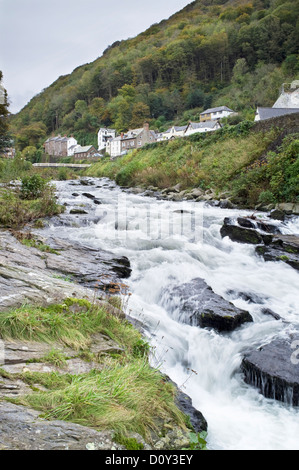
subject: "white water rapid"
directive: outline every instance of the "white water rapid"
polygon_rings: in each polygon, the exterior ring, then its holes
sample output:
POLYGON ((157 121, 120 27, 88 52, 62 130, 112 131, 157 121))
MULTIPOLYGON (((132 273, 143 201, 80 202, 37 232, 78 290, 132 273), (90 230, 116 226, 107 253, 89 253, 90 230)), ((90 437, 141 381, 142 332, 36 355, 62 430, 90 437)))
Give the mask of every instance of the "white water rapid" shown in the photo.
MULTIPOLYGON (((235 243, 226 238, 221 239, 220 230, 225 217, 249 213, 241 210, 226 210, 188 201, 180 202, 171 202, 125 193, 105 179, 94 179, 95 185, 86 187, 74 186, 75 182, 56 182, 59 199, 69 205, 91 203, 81 193, 86 190, 103 203, 92 208, 102 220, 79 227, 49 227, 52 234, 129 257, 133 275, 124 281, 128 285, 131 293, 127 313, 143 323, 154 351, 152 362, 160 367, 187 394, 192 398, 193 406, 202 412, 208 423, 208 448, 216 450, 258 450, 299 449, 299 409, 264 397, 255 388, 244 383, 240 368, 243 353, 250 347, 261 345, 299 324, 299 272, 282 262, 266 262, 255 254, 254 246, 235 243), (180 285, 197 277, 203 278, 215 292, 251 314, 255 322, 245 324, 233 332, 220 334, 212 330, 194 327, 178 322, 176 310, 169 306, 163 289, 180 285), (231 296, 231 291, 251 293, 258 296, 264 303, 253 303, 231 296), (286 322, 263 314, 260 309, 265 306, 280 315, 286 322), (75 201, 71 194, 75 191, 80 194, 75 201)), ((284 226, 284 233, 299 233, 299 217, 284 226)))

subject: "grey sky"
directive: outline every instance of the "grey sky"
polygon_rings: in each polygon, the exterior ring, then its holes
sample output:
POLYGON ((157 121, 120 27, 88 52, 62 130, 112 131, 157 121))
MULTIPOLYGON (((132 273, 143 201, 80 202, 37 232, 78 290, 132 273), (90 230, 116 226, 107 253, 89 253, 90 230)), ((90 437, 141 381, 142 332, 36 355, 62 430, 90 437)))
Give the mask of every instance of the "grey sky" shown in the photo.
POLYGON ((11 104, 10 111, 14 113, 19 111, 31 98, 55 81, 59 76, 71 73, 74 68, 85 63, 90 62, 101 56, 106 47, 116 41, 133 37, 147 28, 152 24, 167 18, 191 2, 191 0, 128 0, 124 1, 117 0, 0 0, 0 68, 4 75, 4 84, 7 90, 11 104))

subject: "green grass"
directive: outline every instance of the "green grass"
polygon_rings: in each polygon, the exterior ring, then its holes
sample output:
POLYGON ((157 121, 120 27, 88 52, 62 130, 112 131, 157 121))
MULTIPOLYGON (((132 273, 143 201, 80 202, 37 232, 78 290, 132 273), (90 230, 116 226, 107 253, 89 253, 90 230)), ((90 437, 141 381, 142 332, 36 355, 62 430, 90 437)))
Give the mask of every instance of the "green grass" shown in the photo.
MULTIPOLYGON (((18 399, 18 403, 33 407, 42 412, 42 416, 48 419, 66 420, 98 429, 111 429, 125 434, 130 431, 137 432, 144 436, 149 436, 150 430, 157 430, 157 419, 169 418, 184 427, 184 417, 174 403, 174 390, 172 385, 164 382, 159 371, 152 369, 145 358, 141 359, 135 358, 124 364, 114 359, 107 360, 106 367, 100 371, 92 371, 88 374, 73 376, 68 384, 69 379, 62 381, 58 388, 56 381, 48 382, 47 385, 54 388, 44 392, 37 392, 18 399)), ((33 374, 35 382, 40 379, 33 374)))
POLYGON ((38 307, 26 306, 6 312, 0 313, 0 330, 2 339, 14 339, 52 343, 59 342, 64 345, 78 350, 83 349, 88 349, 90 342, 90 335, 97 332, 105 334, 116 341, 128 351, 138 357, 146 350, 145 343, 137 330, 136 330, 127 322, 107 313, 104 308, 100 308, 85 300, 71 299, 66 299, 64 304, 47 307, 38 307))
MULTIPOLYGON (((91 336, 98 332, 103 333, 116 341, 123 349, 122 353, 114 357, 106 356, 91 359, 101 362, 101 369, 78 375, 51 373, 24 372, 19 374, 9 374, 0 369, 0 376, 21 379, 32 388, 33 393, 9 400, 39 410, 44 418, 70 421, 100 430, 109 429, 126 437, 130 431, 139 433, 145 438, 150 439, 152 431, 159 432, 162 419, 186 430, 186 418, 175 404, 176 391, 173 385, 165 380, 159 371, 151 367, 148 360, 149 347, 139 332, 126 321, 107 313, 104 308, 100 308, 85 300, 73 299, 66 299, 65 303, 44 308, 24 306, 22 308, 0 313, 0 330, 2 339, 15 339, 61 344, 78 350, 78 357, 90 359, 91 336), (46 389, 41 391, 39 385, 46 389)), ((54 348, 42 360, 60 367, 64 365, 67 359, 63 351, 58 350, 54 348)))
POLYGON ((263 154, 275 135, 275 131, 270 131, 263 133, 250 132, 243 122, 243 131, 237 131, 238 126, 203 135, 196 134, 187 138, 153 144, 131 153, 114 161, 106 159, 94 165, 87 171, 87 175, 102 176, 107 176, 123 186, 145 186, 154 185, 161 189, 180 183, 183 189, 198 187, 207 188, 211 187, 219 191, 231 189, 232 182, 242 170, 250 165, 263 154))

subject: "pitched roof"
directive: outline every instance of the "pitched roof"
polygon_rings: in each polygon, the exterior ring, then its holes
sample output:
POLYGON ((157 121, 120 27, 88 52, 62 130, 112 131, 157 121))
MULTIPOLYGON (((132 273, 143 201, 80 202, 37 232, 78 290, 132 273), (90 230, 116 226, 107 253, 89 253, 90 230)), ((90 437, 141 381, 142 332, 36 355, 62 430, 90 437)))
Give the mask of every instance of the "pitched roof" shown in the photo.
POLYGON ((259 114, 260 120, 264 120, 269 119, 275 117, 286 115, 288 114, 299 113, 299 108, 273 108, 259 107, 258 106, 257 111, 258 116, 259 114))
POLYGON ((209 121, 197 123, 195 122, 190 122, 188 128, 190 125, 193 129, 208 128, 212 128, 218 125, 218 123, 215 119, 214 121, 209 121))
POLYGON ((80 153, 87 152, 93 148, 93 146, 91 145, 87 146, 85 146, 81 147, 81 145, 76 151, 75 149, 75 153, 80 153))
POLYGON ((233 110, 232 110, 226 106, 222 106, 220 107, 210 108, 206 110, 199 114, 202 114, 200 115, 213 113, 221 111, 226 111, 233 112, 233 110))

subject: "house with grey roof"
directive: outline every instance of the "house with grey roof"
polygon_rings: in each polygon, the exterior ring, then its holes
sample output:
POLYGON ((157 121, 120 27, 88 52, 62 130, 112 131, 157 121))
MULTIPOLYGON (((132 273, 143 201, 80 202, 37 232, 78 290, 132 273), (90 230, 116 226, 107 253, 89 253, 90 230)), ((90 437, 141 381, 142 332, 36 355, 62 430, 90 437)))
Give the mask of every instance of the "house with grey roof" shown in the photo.
POLYGON ((237 114, 237 113, 226 106, 219 106, 221 107, 210 108, 204 111, 200 114, 200 121, 203 122, 213 120, 218 120, 231 115, 233 114, 237 114))
POLYGON ((76 150, 74 151, 74 155, 75 159, 79 159, 81 160, 93 157, 97 152, 97 151, 94 146, 90 145, 88 146, 78 146, 76 150))
POLYGON ((107 142, 106 150, 109 154, 111 158, 114 158, 125 154, 131 150, 137 149, 142 147, 146 144, 156 142, 157 139, 154 131, 149 129, 149 124, 146 122, 142 128, 132 129, 125 133, 121 133, 121 135, 112 139, 109 139, 107 142))
POLYGON ((44 145, 45 153, 49 155, 56 156, 65 157, 72 156, 72 151, 73 147, 77 145, 77 140, 72 136, 70 137, 58 135, 59 136, 53 136, 47 139, 44 145))
POLYGON ((173 126, 166 131, 162 133, 163 135, 162 139, 164 140, 168 140, 173 139, 177 137, 183 137, 187 128, 186 124, 185 126, 173 126))
POLYGON ((257 110, 255 114, 255 121, 259 121, 273 118, 281 116, 295 113, 299 113, 299 108, 275 108, 257 107, 257 110))
POLYGON ((219 121, 217 120, 209 120, 211 121, 201 122, 192 122, 190 121, 185 131, 184 136, 188 136, 193 134, 195 133, 199 133, 212 132, 217 130, 221 128, 222 127, 219 121))
POLYGON ((280 96, 274 104, 272 108, 266 107, 257 107, 255 115, 255 121, 259 121, 273 118, 295 113, 299 113, 299 80, 295 80, 291 83, 284 83, 281 88, 280 92, 280 96))

